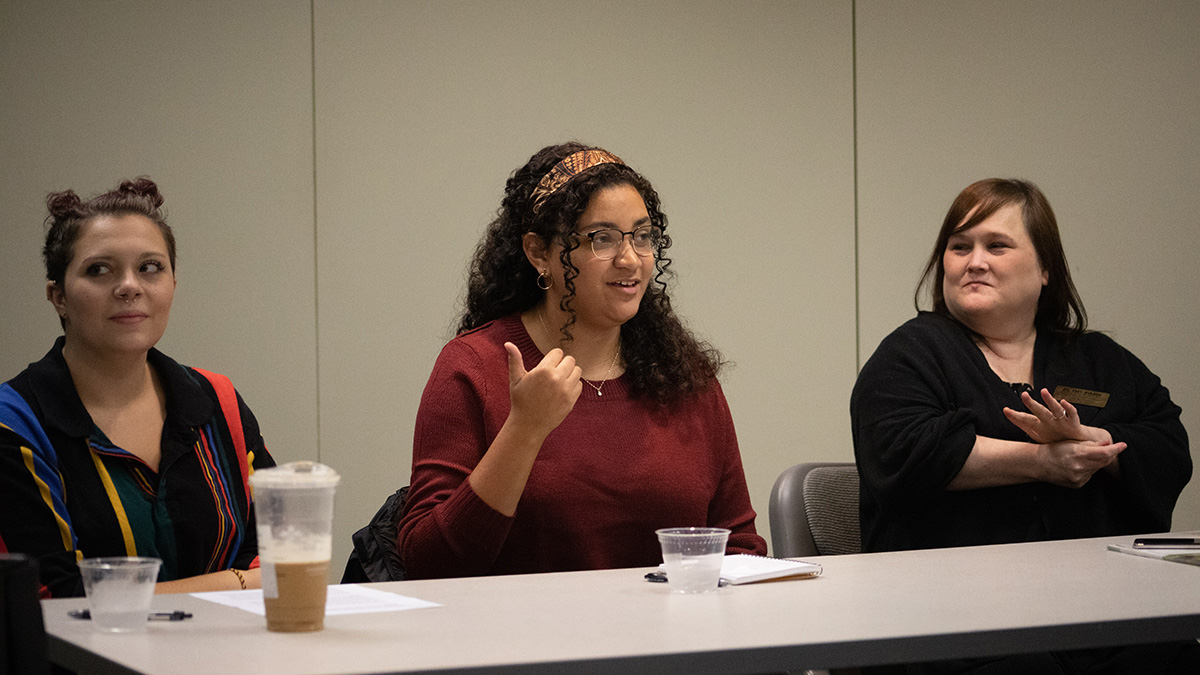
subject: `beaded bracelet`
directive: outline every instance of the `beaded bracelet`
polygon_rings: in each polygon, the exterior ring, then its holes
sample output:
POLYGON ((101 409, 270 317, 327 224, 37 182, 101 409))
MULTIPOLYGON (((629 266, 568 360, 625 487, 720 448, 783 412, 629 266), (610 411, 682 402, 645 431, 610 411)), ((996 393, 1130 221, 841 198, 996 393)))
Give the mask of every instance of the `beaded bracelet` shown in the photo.
POLYGON ((244 578, 242 574, 239 570, 230 567, 230 571, 237 577, 242 590, 248 589, 244 578))

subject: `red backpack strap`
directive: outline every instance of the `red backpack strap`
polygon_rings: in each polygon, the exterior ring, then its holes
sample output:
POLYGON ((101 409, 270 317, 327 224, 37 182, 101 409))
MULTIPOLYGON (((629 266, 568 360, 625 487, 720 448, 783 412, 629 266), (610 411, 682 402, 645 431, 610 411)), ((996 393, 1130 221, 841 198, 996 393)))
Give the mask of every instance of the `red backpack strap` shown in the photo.
POLYGON ((247 504, 251 504, 251 496, 249 478, 249 464, 243 428, 235 389, 230 379, 223 375, 193 367, 194 370, 204 376, 211 384, 216 394, 231 435, 238 459, 243 485, 246 495, 247 504))

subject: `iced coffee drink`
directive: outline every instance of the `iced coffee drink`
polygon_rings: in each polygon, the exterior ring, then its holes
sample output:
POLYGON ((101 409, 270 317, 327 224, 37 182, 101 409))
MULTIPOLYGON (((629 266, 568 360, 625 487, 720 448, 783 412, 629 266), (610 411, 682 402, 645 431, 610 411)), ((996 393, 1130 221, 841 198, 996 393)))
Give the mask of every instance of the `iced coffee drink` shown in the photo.
POLYGON ((268 630, 290 632, 317 631, 323 629, 326 597, 332 545, 331 535, 334 491, 340 476, 330 468, 317 463, 301 461, 255 472, 251 477, 254 496, 263 593, 268 630))

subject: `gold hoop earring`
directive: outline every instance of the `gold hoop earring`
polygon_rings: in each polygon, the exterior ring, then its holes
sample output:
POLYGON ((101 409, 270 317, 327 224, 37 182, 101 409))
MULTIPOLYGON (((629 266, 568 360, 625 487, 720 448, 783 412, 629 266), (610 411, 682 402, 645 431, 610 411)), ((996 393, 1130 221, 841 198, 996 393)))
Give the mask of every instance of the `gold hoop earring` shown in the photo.
POLYGON ((544 291, 550 290, 553 286, 553 278, 548 274, 548 270, 543 270, 538 276, 536 282, 538 288, 544 291), (543 278, 545 281, 545 285, 543 285, 543 278))

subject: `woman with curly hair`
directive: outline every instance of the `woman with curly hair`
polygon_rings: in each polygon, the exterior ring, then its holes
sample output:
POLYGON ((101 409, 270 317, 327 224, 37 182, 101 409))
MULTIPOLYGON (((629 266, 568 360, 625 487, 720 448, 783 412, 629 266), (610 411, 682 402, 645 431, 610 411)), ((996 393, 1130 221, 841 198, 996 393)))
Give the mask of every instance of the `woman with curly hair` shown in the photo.
POLYGON ((64 333, 43 358, 0 387, 0 551, 24 552, 37 560, 44 595, 59 597, 85 594, 77 562, 85 557, 140 556, 162 559, 157 592, 185 592, 258 587, 260 580, 253 509, 247 478, 254 470, 275 464, 263 445, 256 419, 225 376, 181 365, 154 348, 166 329, 176 285, 176 242, 161 209, 164 200, 154 182, 142 176, 85 201, 70 190, 49 194, 44 256, 47 276, 46 294, 58 315, 64 333))
POLYGON ((475 252, 458 336, 442 350, 423 395, 416 422, 411 489, 400 524, 398 549, 408 577, 421 578, 650 566, 662 561, 654 529, 675 526, 719 526, 731 529, 728 552, 766 553, 765 541, 757 534, 731 417, 716 377, 721 365, 720 354, 691 335, 672 311, 667 287, 670 239, 657 194, 647 180, 606 150, 570 143, 541 149, 509 178, 501 208, 475 252))

